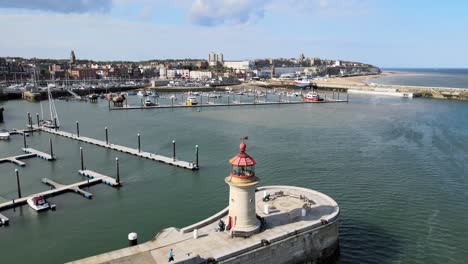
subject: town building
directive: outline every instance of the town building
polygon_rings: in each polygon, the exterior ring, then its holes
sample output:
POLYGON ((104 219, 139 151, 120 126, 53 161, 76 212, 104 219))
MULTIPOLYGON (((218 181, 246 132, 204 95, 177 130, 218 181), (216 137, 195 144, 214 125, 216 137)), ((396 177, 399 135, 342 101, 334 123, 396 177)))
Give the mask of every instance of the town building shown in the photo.
POLYGON ((190 79, 197 79, 202 80, 211 79, 213 75, 211 71, 190 71, 190 79))
POLYGON ((75 54, 73 50, 70 52, 70 64, 75 64, 76 60, 75 54))
POLYGON ((254 62, 249 60, 235 60, 231 61, 224 61, 223 66, 227 68, 231 68, 235 70, 246 70, 251 69, 251 68, 254 64, 254 62))
POLYGON ((223 53, 219 53, 211 52, 208 55, 208 62, 209 66, 213 66, 222 65, 224 61, 224 57, 223 53))

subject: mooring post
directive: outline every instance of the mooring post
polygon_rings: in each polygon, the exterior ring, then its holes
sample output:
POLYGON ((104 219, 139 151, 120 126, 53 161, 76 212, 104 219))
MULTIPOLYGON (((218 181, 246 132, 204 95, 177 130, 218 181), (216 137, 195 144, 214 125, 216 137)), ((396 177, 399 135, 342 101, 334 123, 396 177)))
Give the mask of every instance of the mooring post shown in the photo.
POLYGON ((120 178, 119 165, 119 161, 118 157, 115 158, 116 162, 116 180, 117 184, 121 185, 120 184, 120 178))
POLYGON ((227 103, 229 107, 230 104, 230 95, 228 94, 227 99, 227 103))
POLYGON ((57 127, 57 119, 58 118, 54 117, 54 127, 56 132, 58 128, 57 127))
POLYGON ((28 118, 29 130, 32 131, 32 117, 30 113, 31 112, 26 113, 28 114, 28 118))
POLYGON ((36 113, 37 125, 39 129, 40 123, 40 118, 38 113, 36 113))
POLYGON ((17 180, 17 184, 18 198, 22 198, 21 192, 20 181, 19 177, 19 173, 18 169, 15 169, 16 178, 17 180))
POLYGON ((349 93, 347 93, 346 102, 349 103, 349 93))
POLYGON ((56 159, 54 157, 53 149, 52 140, 53 139, 49 138, 50 148, 50 153, 52 160, 56 159))
MULTIPOLYGON (((203 96, 201 93, 200 98, 200 106, 204 105, 203 104, 203 98, 202 100, 203 96)), ((209 102, 209 97, 208 100, 209 102)))
POLYGON ((171 98, 171 106, 173 109, 174 103, 174 98, 171 98))
POLYGON ((109 128, 105 127, 105 135, 106 145, 109 145, 108 140, 108 129, 109 128))
POLYGON ((278 103, 281 103, 281 94, 279 94, 278 99, 278 103))
POLYGON ((23 133, 23 138, 24 148, 27 148, 26 138, 26 134, 24 130, 23 133))
POLYGON ((198 145, 194 146, 196 147, 196 158, 195 162, 197 169, 199 166, 199 147, 198 145))
POLYGON ((76 127, 77 137, 80 137, 79 123, 80 122, 76 121, 76 127))
POLYGON ((340 96, 340 91, 338 91, 337 100, 339 100, 340 96))
POLYGON ((140 134, 137 134, 138 142, 138 151, 140 154, 141 150, 141 139, 140 134))
POLYGON ((81 170, 84 170, 84 163, 83 150, 81 146, 80 148, 80 154, 81 166, 81 170))
POLYGON ((108 110, 110 110, 111 106, 111 101, 110 103, 111 99, 109 97, 108 99, 108 110))
POLYGON ((173 147, 173 161, 177 160, 176 159, 176 141, 174 140, 172 141, 173 147))

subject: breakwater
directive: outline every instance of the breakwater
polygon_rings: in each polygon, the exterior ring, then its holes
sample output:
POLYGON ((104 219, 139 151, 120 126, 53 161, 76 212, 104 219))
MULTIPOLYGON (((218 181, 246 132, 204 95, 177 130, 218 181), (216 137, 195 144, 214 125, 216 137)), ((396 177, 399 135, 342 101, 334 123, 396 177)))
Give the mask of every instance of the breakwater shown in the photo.
MULTIPOLYGON (((459 88, 441 87, 416 86, 400 85, 383 85, 373 86, 365 84, 354 83, 341 83, 335 82, 331 81, 318 81, 314 82, 317 88, 321 90, 335 90, 345 92, 349 89, 366 90, 372 90, 376 88, 382 88, 395 89, 399 92, 403 92, 414 93, 426 98, 446 99, 457 100, 463 100, 468 101, 468 89, 459 88)), ((284 86, 294 87, 294 81, 270 81, 269 84, 273 86, 280 87, 286 87, 284 86)))

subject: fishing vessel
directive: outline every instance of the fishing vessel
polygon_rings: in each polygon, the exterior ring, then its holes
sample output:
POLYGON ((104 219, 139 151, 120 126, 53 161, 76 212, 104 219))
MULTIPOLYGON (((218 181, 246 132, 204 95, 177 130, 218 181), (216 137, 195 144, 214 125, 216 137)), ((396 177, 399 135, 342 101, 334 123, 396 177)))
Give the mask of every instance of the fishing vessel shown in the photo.
POLYGON ((0 129, 0 140, 8 140, 10 137, 10 132, 5 129, 0 129))
POLYGON ((190 106, 195 105, 199 104, 198 103, 196 97, 192 96, 191 96, 187 97, 187 98, 185 102, 185 104, 190 106))
POLYGON ((51 206, 46 200, 43 196, 36 196, 28 199, 27 200, 28 205, 33 209, 36 211, 42 211, 47 210, 51 208, 51 206))
POLYGON ((295 86, 302 88, 308 88, 312 87, 313 84, 312 81, 307 78, 300 78, 296 80, 295 79, 294 85, 295 83, 295 86))
POLYGON ((317 93, 310 93, 310 92, 306 94, 307 95, 303 97, 304 101, 314 102, 323 101, 324 101, 324 99, 320 97, 317 93))

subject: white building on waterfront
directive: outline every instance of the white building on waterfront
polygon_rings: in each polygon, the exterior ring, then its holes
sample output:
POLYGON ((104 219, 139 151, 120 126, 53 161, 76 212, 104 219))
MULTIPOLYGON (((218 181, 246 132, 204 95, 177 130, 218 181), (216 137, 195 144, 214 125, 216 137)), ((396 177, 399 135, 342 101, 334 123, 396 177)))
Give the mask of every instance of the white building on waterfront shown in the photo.
POLYGON ((224 61, 223 67, 230 68, 237 70, 246 70, 251 69, 251 68, 254 64, 254 62, 249 60, 237 60, 233 61, 224 61))
POLYGON ((208 71, 190 71, 190 78, 193 79, 211 79, 212 77, 212 72, 208 71))

